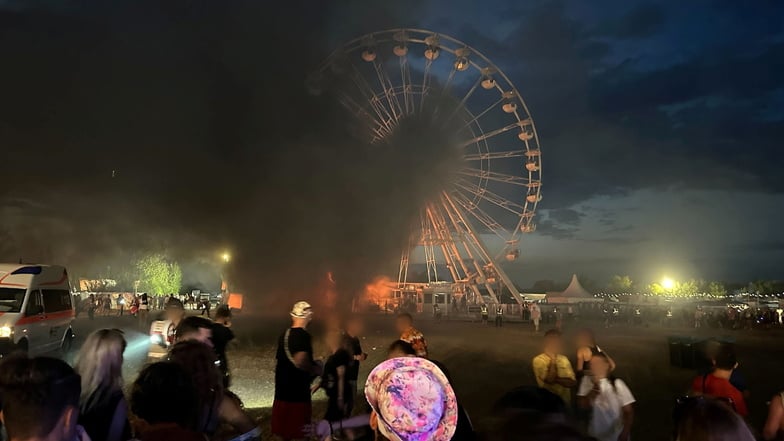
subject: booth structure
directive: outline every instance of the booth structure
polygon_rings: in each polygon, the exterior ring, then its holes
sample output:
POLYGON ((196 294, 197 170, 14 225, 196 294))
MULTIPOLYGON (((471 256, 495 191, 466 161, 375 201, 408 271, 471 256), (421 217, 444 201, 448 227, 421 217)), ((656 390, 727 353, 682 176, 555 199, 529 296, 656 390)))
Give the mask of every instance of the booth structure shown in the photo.
POLYGON ((573 274, 571 281, 567 288, 561 292, 548 292, 546 295, 546 301, 550 304, 566 304, 589 303, 599 303, 603 302, 603 299, 594 297, 593 295, 583 288, 578 279, 576 274, 573 274))
POLYGON ((243 304, 243 294, 237 293, 230 293, 228 300, 228 305, 231 310, 235 310, 239 311, 242 310, 243 304))

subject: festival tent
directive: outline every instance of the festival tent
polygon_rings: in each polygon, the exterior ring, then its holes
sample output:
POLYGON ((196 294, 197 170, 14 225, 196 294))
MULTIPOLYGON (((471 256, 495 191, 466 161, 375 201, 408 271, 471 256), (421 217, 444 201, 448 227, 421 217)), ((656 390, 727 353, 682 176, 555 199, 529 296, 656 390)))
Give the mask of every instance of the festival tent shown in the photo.
POLYGON ((602 298, 596 298, 581 286, 575 273, 574 274, 568 287, 563 292, 548 292, 546 296, 547 303, 554 304, 568 304, 597 302, 603 302, 602 298))

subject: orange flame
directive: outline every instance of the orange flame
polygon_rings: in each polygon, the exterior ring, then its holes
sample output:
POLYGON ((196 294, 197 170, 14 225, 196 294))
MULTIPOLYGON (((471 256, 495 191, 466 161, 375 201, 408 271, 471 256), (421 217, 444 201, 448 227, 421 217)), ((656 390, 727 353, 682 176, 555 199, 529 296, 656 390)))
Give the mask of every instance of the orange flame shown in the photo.
POLYGON ((378 276, 370 283, 366 285, 362 298, 363 302, 375 304, 382 308, 386 304, 384 303, 391 302, 393 298, 392 283, 391 279, 385 276, 378 276))

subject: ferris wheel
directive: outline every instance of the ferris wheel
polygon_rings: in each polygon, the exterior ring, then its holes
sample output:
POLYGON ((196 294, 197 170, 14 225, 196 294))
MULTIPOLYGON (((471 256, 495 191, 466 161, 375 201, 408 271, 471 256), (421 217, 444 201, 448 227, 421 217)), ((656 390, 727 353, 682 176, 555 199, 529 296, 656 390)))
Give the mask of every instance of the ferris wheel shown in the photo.
POLYGON ((422 209, 408 245, 403 247, 398 282, 402 287, 407 282, 412 252, 419 247, 423 250, 429 281, 444 280, 437 272, 444 263, 453 282, 464 287, 465 292, 481 303, 485 293, 497 303, 499 291, 506 289, 519 302, 525 300, 498 263, 502 260, 512 261, 518 259, 521 234, 535 231, 534 216, 541 194, 541 152, 533 120, 519 92, 504 73, 477 50, 450 36, 419 29, 396 29, 371 33, 350 41, 334 51, 308 80, 307 86, 314 94, 329 90, 365 129, 368 139, 374 143, 384 143, 407 118, 427 112, 437 112, 442 119, 450 122, 461 161, 456 173, 422 209), (427 104, 449 96, 451 106, 427 104), (330 81, 333 87, 324 88, 330 81))

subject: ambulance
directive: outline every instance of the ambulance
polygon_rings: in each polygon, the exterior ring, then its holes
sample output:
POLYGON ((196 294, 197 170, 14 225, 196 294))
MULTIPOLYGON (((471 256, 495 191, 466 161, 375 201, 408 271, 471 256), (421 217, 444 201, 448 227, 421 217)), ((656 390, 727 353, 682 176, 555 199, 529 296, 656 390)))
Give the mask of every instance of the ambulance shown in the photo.
POLYGON ((67 271, 63 266, 28 264, 0 264, 0 357, 18 350, 24 351, 34 356, 61 350, 66 353, 71 347, 74 334, 71 326, 75 315, 67 271))

